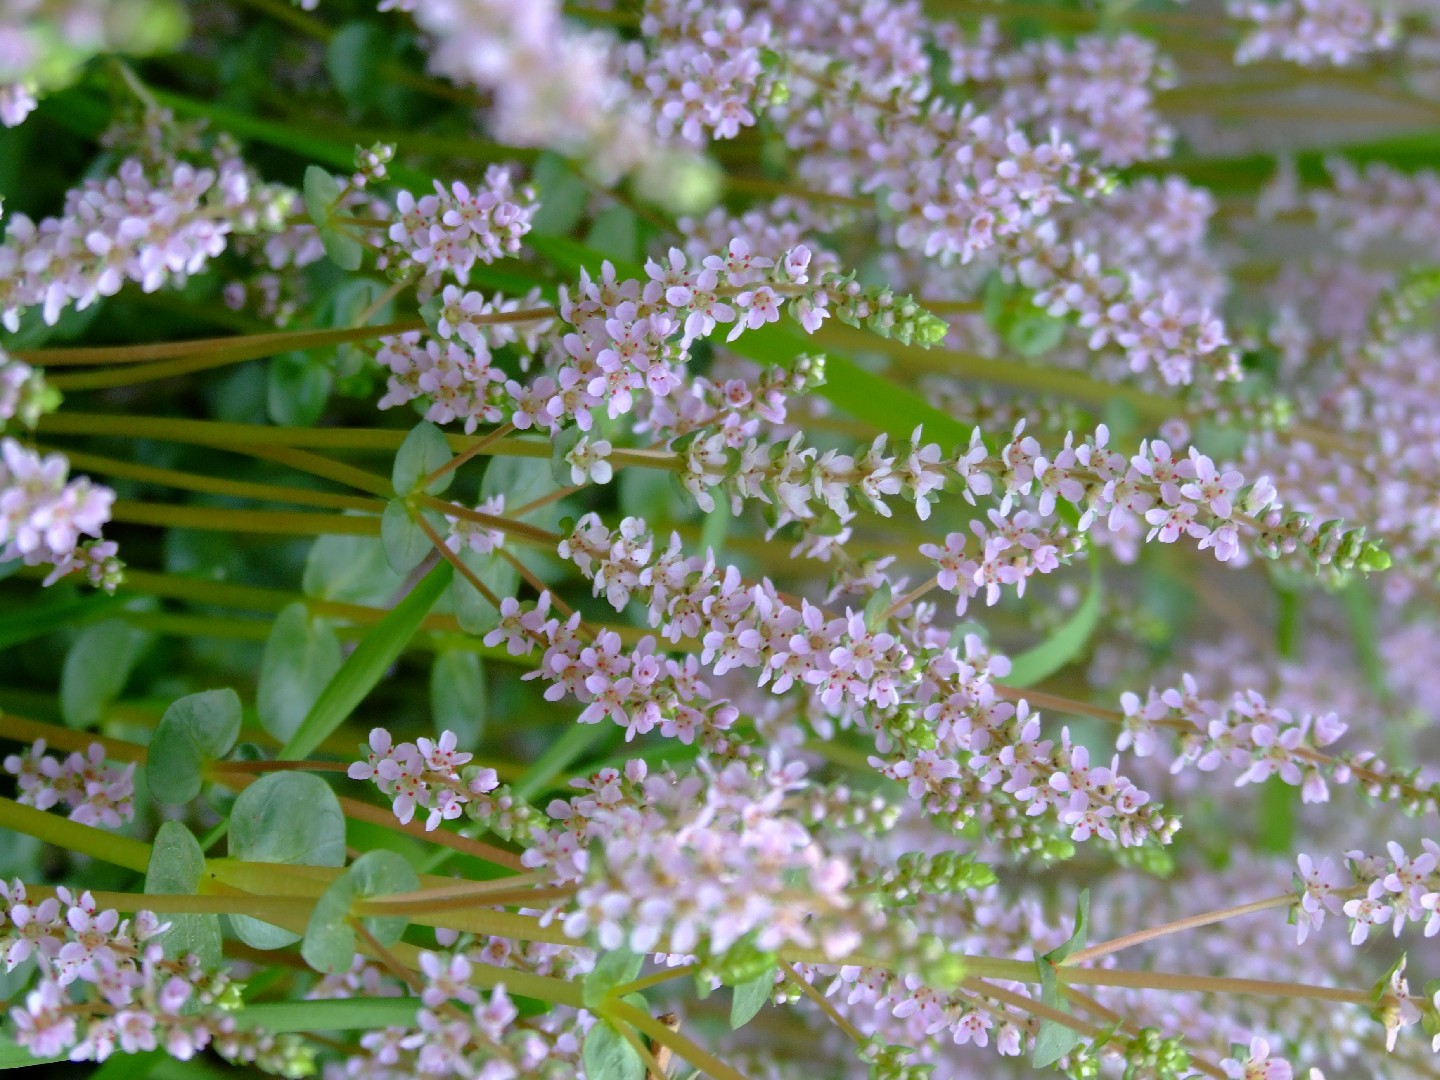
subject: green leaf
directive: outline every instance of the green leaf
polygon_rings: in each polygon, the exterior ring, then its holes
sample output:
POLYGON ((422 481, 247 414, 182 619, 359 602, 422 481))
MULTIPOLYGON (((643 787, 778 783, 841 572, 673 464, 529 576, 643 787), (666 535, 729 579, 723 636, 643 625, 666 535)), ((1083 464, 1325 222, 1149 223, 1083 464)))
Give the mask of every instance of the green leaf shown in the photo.
POLYGON ((578 277, 581 268, 587 269, 593 277, 599 274, 605 261, 610 261, 614 267, 618 278, 645 278, 643 267, 633 261, 610 258, 588 246, 565 236, 541 236, 531 232, 526 239, 526 245, 547 262, 559 269, 568 277, 578 277))
POLYGON ((608 208, 596 216, 585 238, 585 244, 613 260, 635 262, 640 256, 639 222, 633 211, 623 205, 616 205, 608 208))
MULTIPOLYGON (((392 482, 395 494, 404 497, 420 490, 422 480, 428 475, 448 463, 453 456, 445 436, 437 426, 427 421, 421 421, 407 436, 397 453, 392 472, 392 482)), ((425 494, 437 495, 445 490, 454 478, 453 470, 424 487, 425 494)))
POLYGON ((1005 343, 1022 356, 1029 358, 1039 357, 1055 349, 1063 340, 1067 324, 1062 320, 1037 310, 1016 314, 1005 327, 1003 333, 1005 343))
MULTIPOLYGON (((420 887, 419 877, 404 857, 392 851, 377 849, 361 855, 348 870, 334 881, 318 899, 310 917, 301 947, 301 955, 312 968, 326 974, 338 974, 349 970, 357 950, 357 934, 351 922, 350 910, 354 900, 414 891, 420 887)), ((360 920, 368 931, 383 945, 391 945, 400 938, 409 922, 405 915, 364 917, 360 920)))
POLYGON ((0 1030, 0 1070, 17 1069, 67 1060, 65 1054, 48 1057, 33 1057, 26 1048, 18 1044, 7 1032, 0 1030))
POLYGON ((739 983, 733 988, 730 1015, 730 1023, 732 1030, 737 1030, 750 1022, 771 999, 775 989, 775 970, 771 969, 746 981, 739 983))
MULTIPOLYGON (((150 859, 145 878, 144 893, 152 894, 196 895, 204 871, 205 859, 199 844, 186 826, 179 821, 165 821, 160 826, 152 843, 150 859)), ((199 957, 203 969, 210 972, 219 966, 222 956, 222 942, 219 916, 209 914, 171 914, 165 917, 171 927, 155 939, 161 943, 169 959, 181 959, 192 953, 199 957)))
POLYGON ((135 666, 152 639, 148 635, 117 619, 101 622, 84 630, 71 646, 63 664, 60 682, 60 710, 65 723, 72 728, 85 728, 98 723, 107 708, 118 698, 135 666))
POLYGON ((582 1050, 582 1058, 587 1080, 644 1080, 645 1066, 637 1051, 615 1025, 613 1021, 601 1017, 587 1033, 582 1050))
POLYGON ((334 535, 319 537, 312 546, 306 561, 302 582, 303 593, 309 598, 375 606, 387 602, 403 582, 403 577, 389 569, 382 539, 360 536, 334 535))
POLYGON ((256 691, 256 707, 261 724, 268 733, 282 741, 293 735, 321 692, 341 666, 342 658, 340 643, 330 622, 311 615, 305 603, 297 602, 282 609, 275 619, 262 656, 256 691))
MULTIPOLYGON (((243 790, 237 798, 231 816, 229 851, 232 857, 244 861, 298 865, 343 867, 345 859, 345 820, 333 790, 315 774, 296 772, 268 773, 243 790)), ((252 947, 266 949, 283 947, 300 939, 299 935, 248 916, 231 915, 230 920, 237 934, 252 947)))
MULTIPOLYGON (((506 507, 509 512, 555 491, 560 486, 556 481, 547 458, 514 457, 493 457, 487 466, 479 491, 481 501, 504 494, 506 507)), ((540 510, 524 516, 526 520, 534 520, 540 510)))
POLYGON ((331 172, 322 166, 312 164, 305 170, 303 182, 303 197, 307 213, 312 223, 319 229, 328 223, 341 196, 341 189, 331 172))
POLYGON ((863 612, 866 626, 872 633, 880 630, 883 624, 883 617, 890 607, 893 600, 892 589, 888 581, 883 581, 880 587, 874 591, 867 600, 863 612))
MULTIPOLYGON (((1065 1025, 1051 1019, 1041 1019, 1035 1040, 1032 1059, 1033 1066, 1038 1069, 1048 1068, 1076 1048, 1082 1040, 1080 1033, 1065 1025)), ((1068 1005, 1060 993, 1054 968, 1042 960, 1037 962, 1041 987, 1041 999, 1043 1004, 1066 1013, 1070 1012, 1068 1005)))
MULTIPOLYGON (((360 241, 332 223, 317 227, 317 232, 328 257, 343 270, 354 273, 359 270, 363 262, 364 246, 360 241)), ((349 220, 346 215, 336 214, 334 220, 342 222, 349 220)))
POLYGON ((318 1031, 361 1030, 376 1030, 394 1026, 410 1028, 414 1026, 419 1003, 416 998, 385 997, 324 1000, 297 1000, 251 1004, 230 1014, 239 1030, 259 1029, 272 1034, 318 1031))
POLYGON ((426 615, 449 585, 453 574, 451 564, 441 561, 378 623, 367 632, 327 685, 294 734, 282 749, 280 757, 305 758, 347 718, 374 687, 411 640, 426 615))
POLYGON ((483 665, 475 653, 462 650, 449 650, 438 653, 431 669, 430 686, 431 709, 436 731, 453 730, 463 748, 478 745, 483 732, 486 715, 487 691, 483 665))
POLYGON ((1011 658, 1011 672, 1002 680, 1007 686, 1028 687, 1045 679, 1080 656, 1088 644, 1097 626, 1101 612, 1102 580, 1098 566, 1092 553, 1091 586, 1084 600, 1046 642, 1011 658))
POLYGON ((589 196, 589 188, 560 155, 546 151, 538 157, 532 173, 532 181, 539 195, 539 206, 532 218, 532 232, 539 235, 552 236, 563 236, 570 233, 583 216, 589 196))
POLYGON ((1261 785, 1259 803, 1257 810, 1256 845, 1262 851, 1282 855, 1290 852, 1294 845, 1302 799, 1302 790, 1286 783, 1278 777, 1272 776, 1261 785))
MULTIPOLYGON (((388 501, 382 514, 381 525, 381 541, 388 568, 397 575, 405 575, 418 566, 433 549, 433 543, 412 515, 410 508, 403 499, 397 498, 388 501)), ((436 525, 437 521, 432 517, 431 524, 436 525)), ((443 536, 443 531, 436 529, 443 536)))
MULTIPOLYGON (((48 602, 25 607, 13 613, 0 616, 0 650, 39 637, 65 627, 77 627, 93 621, 123 605, 125 598, 99 592, 77 597, 64 597, 48 602)), ((12 565, 23 566, 23 561, 17 559, 12 565)))
POLYGON ((336 88, 349 103, 360 107, 374 102, 378 90, 384 85, 380 75, 380 70, 387 53, 391 38, 380 26, 372 22, 352 21, 340 26, 331 37, 326 47, 325 66, 336 88))
POLYGON ((1080 891, 1077 901, 1077 908, 1074 929, 1071 936, 1064 943, 1047 953, 1041 958, 1052 965, 1061 963, 1085 946, 1088 935, 1088 926, 1090 899, 1088 888, 1080 891))
POLYGON ((1367 688, 1383 702, 1389 694, 1384 675, 1384 665, 1379 652, 1373 599, 1365 581, 1357 578, 1338 593, 1351 637, 1355 659, 1367 688))
MULTIPOLYGON (((496 627, 500 614, 493 604, 462 575, 456 575, 452 587, 452 598, 455 614, 462 629, 471 634, 483 634, 496 627)), ((459 558, 498 599, 514 596, 519 587, 520 578, 518 570, 502 556, 496 553, 478 553, 467 547, 459 551, 459 558)))
POLYGON ((272 357, 268 367, 267 392, 267 412, 271 420, 278 425, 306 427, 313 425, 324 412, 333 385, 333 374, 329 366, 308 353, 291 351, 272 357))
MULTIPOLYGON (((1082 890, 1078 898, 1074 931, 1066 941, 1036 960, 1043 1003, 1062 1012, 1070 1013, 1068 1004, 1060 992, 1055 967, 1083 947, 1088 937, 1089 890, 1082 890)), ((1032 1062, 1036 1068, 1047 1068, 1070 1052, 1081 1042, 1082 1036, 1074 1030, 1053 1020, 1042 1019, 1036 1037, 1032 1062)))
POLYGON ((713 552, 718 562, 721 558, 724 543, 732 516, 728 499, 717 499, 713 509, 704 515, 699 548, 701 553, 708 551, 713 552))
POLYGON ((146 766, 146 778, 152 797, 167 805, 186 805, 199 796, 204 782, 202 771, 207 762, 220 759, 231 750, 239 736, 242 717, 241 701, 235 691, 227 688, 188 695, 177 700, 166 709, 152 739, 146 766))
MULTIPOLYGON (((884 377, 870 372, 843 356, 827 354, 825 383, 816 392, 851 415, 897 439, 908 439, 917 425, 923 424, 926 439, 956 446, 967 443, 970 436, 969 428, 912 391, 884 377)), ((752 335, 743 333, 729 348, 735 350, 752 335)))
POLYGON ((592 971, 585 976, 582 986, 582 993, 584 1006, 592 1010, 598 1009, 614 989, 634 981, 639 975, 646 958, 623 947, 603 953, 598 959, 592 971))
POLYGON ((162 1064, 182 1064, 179 1060, 171 1057, 166 1051, 157 1049, 153 1051, 144 1051, 133 1054, 115 1052, 101 1065, 90 1073, 87 1080, 146 1080, 157 1072, 162 1064))

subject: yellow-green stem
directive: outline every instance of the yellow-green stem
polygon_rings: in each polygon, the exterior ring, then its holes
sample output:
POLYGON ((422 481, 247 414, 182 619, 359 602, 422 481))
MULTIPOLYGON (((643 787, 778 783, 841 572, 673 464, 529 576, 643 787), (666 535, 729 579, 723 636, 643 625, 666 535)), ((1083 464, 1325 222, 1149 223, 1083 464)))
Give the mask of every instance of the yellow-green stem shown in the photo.
POLYGON ((259 510, 239 510, 204 507, 142 503, 117 499, 112 508, 112 520, 134 524, 199 530, 306 536, 335 535, 380 536, 380 520, 379 516, 367 516, 259 510))
POLYGON ((182 490, 269 502, 284 502, 337 510, 352 510, 367 513, 380 513, 384 505, 374 499, 254 482, 230 480, 172 469, 155 467, 80 451, 65 451, 72 467, 108 476, 136 480, 182 490))
POLYGON ((143 874, 148 866, 151 848, 149 844, 77 822, 0 797, 0 828, 28 835, 55 846, 143 874))

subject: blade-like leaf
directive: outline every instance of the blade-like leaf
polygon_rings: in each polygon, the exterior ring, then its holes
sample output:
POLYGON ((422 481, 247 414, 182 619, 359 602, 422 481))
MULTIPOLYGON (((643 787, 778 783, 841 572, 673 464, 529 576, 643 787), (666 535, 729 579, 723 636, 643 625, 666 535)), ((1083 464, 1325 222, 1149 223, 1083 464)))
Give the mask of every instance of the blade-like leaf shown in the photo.
POLYGON ((426 615, 449 585, 453 574, 451 564, 442 561, 436 565, 394 609, 368 631, 325 688, 281 753, 282 758, 305 758, 353 712, 375 686, 412 638, 426 615))

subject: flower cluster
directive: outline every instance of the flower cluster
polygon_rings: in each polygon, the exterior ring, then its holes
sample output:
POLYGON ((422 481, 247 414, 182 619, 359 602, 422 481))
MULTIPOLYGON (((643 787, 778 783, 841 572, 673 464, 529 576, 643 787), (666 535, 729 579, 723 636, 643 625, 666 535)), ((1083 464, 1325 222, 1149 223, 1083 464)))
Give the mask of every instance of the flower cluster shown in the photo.
POLYGON ((1138 755, 1147 756, 1160 751, 1159 727, 1175 730, 1180 748, 1171 771, 1194 767, 1206 773, 1224 767, 1237 771, 1236 786, 1263 782, 1273 776, 1292 786, 1299 787, 1306 802, 1326 802, 1330 796, 1327 778, 1343 784, 1353 779, 1352 767, 1345 761, 1329 758, 1318 751, 1339 741, 1348 727, 1335 713, 1294 717, 1288 709, 1271 704, 1257 691, 1236 692, 1226 705, 1201 697, 1195 680, 1186 674, 1181 687, 1150 691, 1144 700, 1129 691, 1120 698, 1125 728, 1120 740, 1121 749, 1133 748, 1138 755))
POLYGON ((572 422, 583 432, 590 431, 594 411, 603 405, 611 418, 632 412, 638 395, 648 400, 667 398, 681 388, 691 345, 728 324, 728 340, 778 320, 786 310, 811 334, 830 316, 908 342, 934 345, 944 333, 944 325, 909 298, 887 289, 864 288, 853 277, 827 273, 812 281, 809 249, 801 244, 775 259, 753 253, 744 238, 735 238, 724 254, 695 259, 672 247, 665 262, 647 261, 647 281, 617 279, 612 264, 605 262, 598 281, 582 268, 578 289, 563 289, 556 313, 447 286, 434 316, 438 340, 414 332, 382 340, 379 362, 392 373, 384 408, 426 396, 433 402, 427 415, 436 420, 464 419, 469 431, 479 423, 505 419, 520 429, 552 430, 572 422), (533 353, 542 338, 561 359, 551 371, 526 384, 504 378, 492 363, 492 350, 507 342, 524 341, 533 353))
MULTIPOLYGON (((1087 750, 1064 737, 1060 746, 1040 738, 1040 722, 1023 699, 1012 705, 998 696, 990 678, 1009 671, 1005 658, 983 658, 978 641, 967 641, 965 655, 943 643, 945 636, 919 629, 913 641, 852 610, 835 617, 806 601, 793 607, 767 582, 748 586, 734 567, 717 568, 711 556, 686 558, 677 536, 663 552, 641 522, 629 518, 613 533, 591 514, 560 544, 561 555, 574 562, 619 611, 633 596, 646 602, 649 621, 669 640, 700 639, 699 663, 721 677, 732 669, 758 671, 757 683, 777 694, 802 686, 824 712, 872 733, 877 753, 870 765, 908 788, 909 795, 934 815, 962 822, 980 815, 1017 841, 1031 832, 1014 814, 1039 821, 1048 811, 1080 842, 1094 836, 1128 845, 1167 840, 1175 827, 1140 789, 1113 768, 1091 767, 1087 750)), ((646 638, 626 657, 617 636, 608 632, 587 648, 574 634, 575 624, 546 618, 545 597, 540 607, 528 611, 507 600, 500 625, 485 640, 491 645, 505 641, 513 652, 528 652, 536 642, 546 647, 537 675, 554 683, 547 697, 570 693, 589 704, 579 719, 593 723, 608 717, 632 733, 659 729, 688 742, 699 729, 714 750, 730 751, 736 709, 725 703, 709 703, 708 718, 690 702, 712 697, 691 655, 684 664, 655 656, 656 641, 646 638)))
POLYGON ((1387 856, 1370 856, 1359 850, 1347 852, 1343 869, 1327 856, 1317 861, 1305 853, 1298 857, 1296 928, 1301 943, 1324 924, 1327 915, 1342 914, 1350 920, 1352 945, 1361 946, 1375 928, 1389 924, 1397 938, 1409 924, 1423 924, 1426 938, 1440 931, 1440 845, 1424 839, 1421 853, 1410 857, 1401 845, 1392 841, 1387 844, 1387 856))
POLYGON ((1238 0, 1227 5, 1230 16, 1245 25, 1245 33, 1234 55, 1237 65, 1276 58, 1307 66, 1345 66, 1370 53, 1387 50, 1396 43, 1399 33, 1398 12, 1358 0, 1238 0))
POLYGON ((179 5, 170 0, 148 0, 117 10, 105 0, 20 0, 0 6, 0 41, 5 42, 0 54, 0 124, 10 128, 20 124, 37 105, 37 95, 69 85, 89 59, 100 53, 153 53, 172 47, 184 38, 186 19, 179 5))
POLYGON ((67 481, 69 463, 62 454, 40 455, 8 437, 0 441, 0 556, 0 560, 23 559, 27 565, 54 564, 52 580, 75 569, 84 569, 93 581, 113 590, 120 568, 114 562, 114 545, 79 544, 81 534, 98 538, 114 504, 114 492, 83 477, 67 481))
POLYGON ((538 293, 519 300, 499 296, 487 301, 481 293, 449 285, 442 290, 437 318, 438 340, 415 331, 383 339, 376 361, 388 372, 387 391, 377 405, 385 410, 423 398, 428 404, 424 417, 438 424, 461 420, 469 433, 481 423, 499 423, 505 418, 504 371, 493 363, 492 351, 522 340, 532 349, 538 347, 537 335, 549 329, 553 320, 547 314, 535 315, 538 293))
POLYGON ((613 62, 607 37, 578 30, 562 18, 561 5, 555 0, 482 0, 461 4, 394 0, 379 6, 409 12, 430 41, 427 49, 429 68, 457 83, 482 90, 491 96, 490 123, 497 139, 510 145, 539 146, 586 156, 601 175, 620 175, 654 160, 659 153, 638 105, 634 104, 613 62))
POLYGON ((771 759, 757 776, 740 761, 712 771, 702 761, 699 774, 681 777, 670 771, 651 773, 643 760, 600 772, 582 784, 584 793, 548 806, 555 827, 535 829, 525 865, 554 872, 557 881, 581 881, 572 909, 563 918, 565 933, 581 939, 592 933, 602 948, 698 955, 707 960, 718 958, 743 941, 766 953, 787 944, 819 949, 836 958, 859 943, 855 931, 846 924, 848 869, 842 860, 826 856, 806 829, 783 811, 789 795, 806 787, 802 765, 771 759))
POLYGON ((63 759, 48 755, 45 740, 39 740, 19 754, 6 756, 3 763, 4 770, 17 778, 18 802, 44 810, 59 806, 68 811, 68 817, 83 824, 117 828, 134 817, 134 763, 121 767, 107 764, 105 749, 100 743, 92 743, 85 754, 75 752, 63 759))
POLYGON ((698 0, 663 0, 647 5, 640 29, 653 46, 653 55, 637 42, 626 54, 632 77, 644 90, 643 100, 652 108, 657 133, 666 140, 674 138, 698 147, 711 140, 735 137, 741 129, 756 124, 755 102, 767 100, 772 91, 763 60, 764 51, 772 47, 773 36, 767 19, 732 5, 717 6, 698 0))
POLYGON ((473 191, 458 180, 447 189, 436 180, 435 193, 417 199, 408 191, 401 191, 396 200, 397 219, 388 232, 389 239, 399 249, 393 263, 403 271, 413 265, 427 282, 437 285, 445 276, 467 285, 472 267, 517 254, 522 236, 529 232, 536 207, 534 188, 515 189, 508 170, 494 165, 486 171, 484 182, 473 191))
POLYGON ((11 420, 17 420, 25 428, 33 428, 43 414, 52 411, 58 404, 58 394, 45 385, 43 373, 0 349, 0 430, 11 420))
POLYGON ((295 201, 291 190, 263 183, 238 156, 232 143, 218 140, 208 165, 179 160, 150 162, 135 157, 124 160, 113 175, 69 191, 62 214, 36 222, 21 213, 11 216, 0 252, 0 321, 12 332, 17 329, 24 309, 40 306, 45 323, 53 324, 68 305, 84 308, 134 282, 148 293, 197 273, 226 249, 229 235, 278 229, 295 201))
POLYGON ((34 957, 42 977, 10 1011, 17 1043, 38 1058, 67 1057, 73 1061, 104 1061, 114 1053, 135 1054, 160 1049, 178 1060, 188 1060, 210 1046, 229 1061, 259 1063, 287 1076, 301 1075, 309 1053, 294 1037, 275 1037, 258 1030, 238 1030, 233 1016, 238 989, 223 972, 203 972, 197 957, 167 958, 163 945, 167 925, 145 910, 123 920, 115 910, 99 908, 91 894, 58 887, 45 899, 32 899, 19 880, 0 884, 0 900, 5 904, 0 933, 7 971, 34 957))
POLYGON ((496 790, 499 784, 495 769, 478 767, 461 770, 472 758, 472 754, 457 750, 457 735, 452 731, 444 731, 438 739, 420 738, 415 743, 405 742, 394 744, 386 729, 376 728, 371 733, 364 759, 350 765, 348 775, 355 780, 373 780, 382 792, 393 800, 393 811, 398 820, 408 824, 419 810, 427 811, 425 829, 434 830, 442 821, 458 819, 470 804, 496 790))
MULTIPOLYGON (((417 985, 420 1001, 413 1024, 374 1029, 360 1036, 358 1052, 344 1060, 344 1074, 394 1080, 417 1075, 485 1080, 508 1080, 525 1075, 573 1074, 578 1070, 582 1039, 594 1020, 587 1011, 567 1008, 553 1011, 540 1026, 521 1025, 518 1011, 501 982, 486 997, 473 983, 477 969, 511 960, 508 951, 494 948, 495 939, 486 946, 447 952, 420 952, 417 985)), ((384 976, 373 967, 363 966, 357 957, 358 972, 347 973, 343 980, 332 980, 316 998, 347 997, 354 990, 378 983, 384 976)))
POLYGON ((949 82, 985 95, 991 113, 1038 131, 1056 127, 1083 153, 1094 156, 1102 165, 1116 167, 1166 156, 1174 136, 1155 108, 1154 91, 1173 85, 1173 69, 1151 41, 1133 34, 1078 36, 1068 48, 1052 38, 1030 41, 1013 50, 1003 48, 997 23, 985 18, 972 36, 947 22, 936 27, 950 65, 949 82))

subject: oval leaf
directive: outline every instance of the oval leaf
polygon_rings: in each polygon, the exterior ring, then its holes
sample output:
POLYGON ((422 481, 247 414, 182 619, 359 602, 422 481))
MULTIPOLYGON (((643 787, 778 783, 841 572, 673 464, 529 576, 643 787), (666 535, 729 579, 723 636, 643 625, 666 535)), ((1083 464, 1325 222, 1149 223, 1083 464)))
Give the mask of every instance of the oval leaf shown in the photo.
POLYGON ((312 617, 305 604, 297 602, 283 609, 274 621, 261 661, 256 694, 256 706, 261 724, 271 735, 282 741, 291 736, 342 663, 341 647, 333 628, 327 620, 312 617))
POLYGON ((644 1064, 637 1051, 611 1021, 602 1018, 597 1021, 587 1034, 582 1051, 582 1058, 588 1080, 644 1080, 645 1070, 644 1064))
POLYGON ((199 797, 204 782, 202 772, 206 762, 220 759, 232 749, 239 735, 242 717, 241 703, 236 692, 228 688, 197 693, 180 698, 167 708, 161 719, 151 743, 146 768, 147 781, 152 797, 166 805, 183 805, 199 797))
POLYGON ((1034 648, 1011 658, 1011 672, 1003 681, 1007 686, 1026 687, 1041 681, 1079 657, 1086 647, 1098 623, 1101 611, 1101 579, 1097 564, 1093 564, 1091 588, 1080 605, 1049 639, 1034 648))
MULTIPOLYGON (((268 773, 242 791, 237 798, 231 816, 229 852, 234 859, 255 862, 338 867, 345 864, 345 821, 336 796, 325 782, 313 774, 297 772, 268 773)), ((266 949, 283 947, 300 939, 299 935, 248 916, 230 916, 232 924, 239 937, 252 947, 266 949)))
POLYGON ((382 540, 373 537, 333 535, 318 537, 308 554, 302 580, 302 589, 307 598, 362 604, 373 606, 386 603, 402 583, 403 578, 389 569, 382 540))
POLYGON ((60 709, 65 723, 72 728, 83 728, 97 724, 106 709, 118 698, 150 640, 148 635, 117 619, 102 622, 88 628, 76 639, 65 658, 60 681, 60 709))
POLYGON ((738 984, 733 989, 730 1022, 733 1031, 747 1025, 772 998, 775 987, 775 973, 773 969, 738 984))
MULTIPOLYGON (((302 956, 312 968, 326 974, 338 974, 349 970, 357 950, 357 936, 351 921, 351 907, 354 900, 417 890, 420 884, 418 874, 400 854, 382 849, 368 852, 357 858, 350 868, 330 885, 317 901, 308 923, 301 949, 302 956)), ((399 940, 408 924, 406 916, 367 916, 361 920, 368 931, 384 946, 399 940)))
MULTIPOLYGON (((205 866, 204 855, 196 839, 181 822, 167 821, 162 823, 154 839, 145 879, 144 893, 151 894, 196 895, 205 866)), ((207 914, 172 914, 165 917, 170 927, 156 938, 162 945, 168 958, 179 960, 190 954, 196 955, 206 971, 214 970, 221 962, 222 944, 219 916, 207 914)))
POLYGON ((452 650, 439 653, 431 669, 430 686, 431 708, 437 733, 450 729, 455 732, 462 746, 472 747, 479 743, 484 727, 487 698, 486 684, 483 666, 478 656, 468 651, 452 650))
POLYGON ((410 509, 401 498, 388 500, 382 515, 381 526, 381 539, 388 568, 397 575, 407 574, 422 562, 432 549, 432 542, 412 516, 410 509))
MULTIPOLYGON (((471 634, 483 634, 497 626, 500 617, 497 608, 462 575, 457 575, 452 586, 452 600, 456 617, 462 629, 471 634)), ((506 559, 495 553, 478 553, 467 547, 460 550, 459 557, 498 599, 515 596, 521 579, 518 570, 506 559)))
MULTIPOLYGON (((424 478, 450 461, 453 457, 446 437, 435 424, 423 420, 407 436, 397 453, 392 472, 392 484, 396 495, 402 497, 418 491, 424 478)), ((424 487, 425 492, 432 495, 442 493, 454 478, 453 470, 424 487)))

